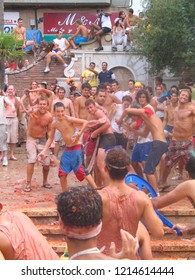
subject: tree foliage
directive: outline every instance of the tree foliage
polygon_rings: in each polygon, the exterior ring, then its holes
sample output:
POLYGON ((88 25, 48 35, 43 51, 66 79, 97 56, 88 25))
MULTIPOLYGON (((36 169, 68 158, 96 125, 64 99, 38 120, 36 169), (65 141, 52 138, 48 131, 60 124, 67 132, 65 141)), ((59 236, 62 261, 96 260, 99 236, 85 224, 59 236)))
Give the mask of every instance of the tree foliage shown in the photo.
POLYGON ((143 22, 135 29, 134 36, 136 51, 146 57, 151 67, 150 72, 154 74, 161 72, 163 69, 167 68, 174 72, 181 73, 191 70, 195 68, 195 4, 194 0, 148 0, 145 10, 145 14, 146 16, 143 22))
POLYGON ((21 48, 21 42, 16 39, 12 33, 10 34, 6 34, 2 32, 0 32, 0 63, 2 66, 0 70, 0 84, 2 89, 4 82, 4 69, 3 65, 5 61, 5 60, 14 61, 16 62, 22 59, 24 55, 24 52, 21 48))

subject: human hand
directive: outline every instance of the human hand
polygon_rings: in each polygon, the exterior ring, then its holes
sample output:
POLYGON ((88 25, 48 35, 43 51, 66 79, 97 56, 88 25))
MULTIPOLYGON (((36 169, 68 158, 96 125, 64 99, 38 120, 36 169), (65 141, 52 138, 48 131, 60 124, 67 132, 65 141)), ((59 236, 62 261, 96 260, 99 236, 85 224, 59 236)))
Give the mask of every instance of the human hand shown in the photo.
POLYGON ((71 140, 72 140, 71 144, 74 144, 79 141, 79 140, 81 136, 82 135, 78 132, 76 132, 72 135, 71 140))
POLYGON ((42 151, 38 154, 37 159, 38 162, 43 162, 41 161, 46 160, 44 159, 48 157, 47 153, 46 155, 44 151, 42 151))
POLYGON ((175 224, 171 229, 171 230, 174 234, 178 234, 177 233, 175 229, 179 229, 182 233, 182 235, 187 234, 187 227, 188 226, 184 225, 183 226, 179 224, 175 224))
POLYGON ((96 132, 95 131, 91 133, 90 138, 92 141, 96 140, 97 136, 98 136, 96 132))
POLYGON ((120 126, 122 124, 122 120, 119 119, 121 118, 115 118, 115 122, 120 126))
POLYGON ((138 255, 138 247, 139 249, 138 239, 133 237, 130 233, 122 229, 120 231, 122 242, 122 248, 120 252, 116 253, 116 249, 115 244, 114 242, 111 242, 110 251, 110 256, 117 259, 137 259, 138 255))

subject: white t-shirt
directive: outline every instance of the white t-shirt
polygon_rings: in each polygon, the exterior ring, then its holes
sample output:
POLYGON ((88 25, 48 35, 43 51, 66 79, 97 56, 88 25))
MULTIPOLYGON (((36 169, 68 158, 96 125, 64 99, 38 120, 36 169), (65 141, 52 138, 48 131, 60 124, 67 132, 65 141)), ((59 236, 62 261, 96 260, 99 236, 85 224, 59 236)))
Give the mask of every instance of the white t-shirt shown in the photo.
POLYGON ((58 39, 57 37, 55 40, 54 38, 54 43, 59 46, 59 48, 63 51, 64 51, 66 47, 65 40, 64 38, 58 39))
POLYGON ((111 23, 110 16, 108 16, 102 15, 101 18, 101 27, 106 27, 112 29, 112 24, 111 23))
POLYGON ((118 125, 115 120, 116 118, 120 118, 124 110, 123 105, 124 104, 118 104, 116 105, 117 107, 116 112, 112 118, 111 121, 111 125, 115 133, 116 132, 121 134, 122 133, 121 129, 118 125))
POLYGON ((122 102, 122 98, 125 96, 130 95, 126 92, 122 91, 117 91, 117 92, 113 94, 122 102))

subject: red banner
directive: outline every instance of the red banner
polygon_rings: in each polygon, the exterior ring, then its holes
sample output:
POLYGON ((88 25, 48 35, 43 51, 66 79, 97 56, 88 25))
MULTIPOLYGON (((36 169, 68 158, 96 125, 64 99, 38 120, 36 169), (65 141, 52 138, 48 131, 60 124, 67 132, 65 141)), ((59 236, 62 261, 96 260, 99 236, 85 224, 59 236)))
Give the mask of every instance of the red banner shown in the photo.
MULTIPOLYGON (((61 29, 63 30, 65 34, 71 34, 75 33, 76 29, 76 27, 75 23, 77 19, 81 19, 81 22, 82 20, 84 27, 85 25, 89 31, 90 29, 90 23, 97 23, 97 17, 95 11, 94 13, 89 11, 83 11, 81 12, 73 12, 53 13, 44 13, 44 34, 56 34, 57 30, 61 29)), ((111 17, 112 25, 113 23, 115 18, 118 17, 118 13, 112 13, 111 17)))

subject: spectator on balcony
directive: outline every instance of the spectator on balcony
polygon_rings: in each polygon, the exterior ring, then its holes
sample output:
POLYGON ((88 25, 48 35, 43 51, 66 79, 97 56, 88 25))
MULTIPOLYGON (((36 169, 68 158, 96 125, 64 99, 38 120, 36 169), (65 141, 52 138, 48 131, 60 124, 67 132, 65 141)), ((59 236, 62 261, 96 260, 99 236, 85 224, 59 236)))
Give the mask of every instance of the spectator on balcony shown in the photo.
POLYGON ((132 39, 132 34, 134 29, 137 23, 138 25, 139 21, 139 17, 135 15, 134 14, 134 10, 131 8, 130 7, 128 14, 125 19, 124 26, 125 26, 128 37, 128 39, 131 43, 132 39))
POLYGON ((54 39, 54 44, 55 44, 52 50, 52 51, 49 52, 46 57, 46 67, 44 71, 44 73, 46 73, 50 72, 50 68, 49 67, 51 60, 52 57, 55 57, 60 63, 64 65, 65 69, 67 66, 63 58, 64 55, 66 55, 66 51, 69 49, 70 45, 68 41, 64 38, 62 38, 63 34, 63 32, 62 30, 58 30, 57 33, 57 37, 58 38, 54 39))
POLYGON ((104 13, 102 9, 98 9, 96 12, 96 13, 98 20, 98 24, 92 23, 90 24, 91 30, 91 38, 92 40, 95 36, 98 42, 99 46, 99 47, 95 49, 95 51, 99 51, 103 50, 102 42, 101 39, 102 35, 106 34, 107 33, 111 32, 112 26, 110 16, 112 14, 108 13, 104 13))
POLYGON ((126 49, 127 43, 127 35, 125 33, 125 29, 123 25, 122 24, 122 20, 120 18, 116 18, 114 21, 114 26, 112 30, 112 51, 117 51, 117 45, 122 45, 123 47, 123 51, 127 50, 126 49))
POLYGON ((72 47, 74 49, 78 49, 78 45, 81 43, 89 41, 88 40, 88 30, 82 23, 81 19, 77 19, 76 22, 76 31, 72 36, 68 38, 68 43, 69 41, 70 47, 72 47))
POLYGON ((17 27, 16 25, 13 29, 13 33, 16 39, 20 41, 21 41, 21 47, 22 49, 26 48, 26 47, 31 45, 35 45, 35 42, 33 41, 26 40, 26 29, 23 25, 23 20, 22 18, 18 18, 18 22, 17 27))

